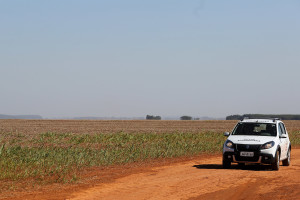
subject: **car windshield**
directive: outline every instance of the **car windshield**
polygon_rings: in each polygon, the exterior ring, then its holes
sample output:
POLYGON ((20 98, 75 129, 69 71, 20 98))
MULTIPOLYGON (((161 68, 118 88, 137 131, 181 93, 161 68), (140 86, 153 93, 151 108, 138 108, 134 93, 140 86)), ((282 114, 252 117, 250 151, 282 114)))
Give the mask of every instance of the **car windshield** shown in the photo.
POLYGON ((265 136, 276 136, 276 124, 268 123, 239 123, 235 128, 232 134, 233 135, 248 135, 265 136))

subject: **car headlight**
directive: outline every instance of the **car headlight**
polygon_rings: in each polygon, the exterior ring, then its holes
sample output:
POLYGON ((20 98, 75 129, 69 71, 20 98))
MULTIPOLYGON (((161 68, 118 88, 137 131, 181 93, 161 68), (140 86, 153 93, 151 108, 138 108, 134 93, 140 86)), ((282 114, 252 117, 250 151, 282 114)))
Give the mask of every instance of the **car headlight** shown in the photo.
POLYGON ((229 140, 227 140, 225 144, 225 146, 229 148, 233 148, 233 142, 229 140))
POLYGON ((275 142, 273 141, 266 143, 262 145, 261 149, 268 149, 272 148, 275 144, 275 142))

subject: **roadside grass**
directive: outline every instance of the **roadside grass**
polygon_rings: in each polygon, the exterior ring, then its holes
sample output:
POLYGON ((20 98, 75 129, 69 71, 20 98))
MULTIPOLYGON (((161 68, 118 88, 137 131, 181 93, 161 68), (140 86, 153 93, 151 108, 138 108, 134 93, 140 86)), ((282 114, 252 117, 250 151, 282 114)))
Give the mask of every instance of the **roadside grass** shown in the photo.
POLYGON ((300 131, 291 131, 293 132, 289 132, 289 137, 291 142, 292 148, 295 147, 300 147, 300 131))
POLYGON ((127 163, 143 161, 159 158, 168 158, 193 155, 201 153, 213 153, 220 152, 225 137, 220 133, 213 132, 193 133, 168 133, 164 134, 160 133, 126 133, 122 132, 107 134, 84 134, 58 133, 49 132, 40 134, 32 138, 27 138, 19 134, 0 133, 0 138, 2 138, 0 142, 0 180, 19 180, 31 178, 37 181, 45 182, 71 182, 76 181, 79 177, 80 170, 85 167, 104 166, 117 165, 127 163))
MULTIPOLYGON (((61 133, 49 132, 37 134, 33 137, 28 137, 20 133, 0 133, 0 180, 3 181, 7 180, 14 181, 32 179, 37 182, 44 183, 57 183, 76 182, 80 177, 80 173, 82 169, 88 167, 118 165, 135 162, 143 162, 159 158, 169 158, 185 156, 190 156, 202 153, 221 153, 222 145, 226 138, 222 135, 224 133, 209 131, 198 133, 181 132, 175 133, 125 133, 125 132, 97 134, 83 134, 61 133)), ((300 131, 296 130, 289 133, 291 141, 293 146, 300 146, 300 131)))

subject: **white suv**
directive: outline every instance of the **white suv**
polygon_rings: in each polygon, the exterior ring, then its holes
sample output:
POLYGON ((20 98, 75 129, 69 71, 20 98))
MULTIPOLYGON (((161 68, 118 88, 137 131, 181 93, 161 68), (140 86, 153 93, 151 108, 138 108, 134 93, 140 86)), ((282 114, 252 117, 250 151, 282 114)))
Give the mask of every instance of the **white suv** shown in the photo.
POLYGON ((237 124, 231 133, 225 131, 224 135, 228 137, 223 146, 223 168, 230 168, 232 162, 237 163, 240 165, 244 165, 246 163, 271 164, 273 170, 278 170, 279 168, 280 161, 282 161, 283 166, 290 166, 291 146, 288 134, 284 125, 283 122, 278 119, 244 119, 237 123, 237 124))

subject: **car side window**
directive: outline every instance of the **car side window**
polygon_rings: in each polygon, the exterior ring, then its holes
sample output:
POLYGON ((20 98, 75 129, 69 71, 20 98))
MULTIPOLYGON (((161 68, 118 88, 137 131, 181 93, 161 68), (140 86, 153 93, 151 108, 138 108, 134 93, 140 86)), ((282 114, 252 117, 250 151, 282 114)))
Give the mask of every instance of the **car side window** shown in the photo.
POLYGON ((283 132, 281 123, 280 122, 278 127, 279 135, 280 136, 282 136, 283 132))
POLYGON ((287 134, 285 127, 285 125, 281 123, 282 129, 284 134, 287 134))

